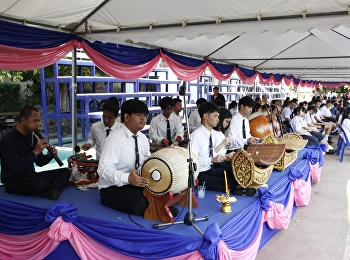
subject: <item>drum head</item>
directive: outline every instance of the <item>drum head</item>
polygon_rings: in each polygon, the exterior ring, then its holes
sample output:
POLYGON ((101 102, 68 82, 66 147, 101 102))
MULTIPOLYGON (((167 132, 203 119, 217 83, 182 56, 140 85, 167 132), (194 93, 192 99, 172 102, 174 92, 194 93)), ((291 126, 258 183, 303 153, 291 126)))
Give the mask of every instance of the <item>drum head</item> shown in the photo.
POLYGON ((146 160, 142 167, 141 174, 141 176, 148 179, 149 180, 149 184, 147 188, 150 191, 154 193, 159 194, 166 193, 169 189, 172 183, 172 176, 171 171, 166 163, 162 160, 158 158, 148 158, 150 159, 146 160))

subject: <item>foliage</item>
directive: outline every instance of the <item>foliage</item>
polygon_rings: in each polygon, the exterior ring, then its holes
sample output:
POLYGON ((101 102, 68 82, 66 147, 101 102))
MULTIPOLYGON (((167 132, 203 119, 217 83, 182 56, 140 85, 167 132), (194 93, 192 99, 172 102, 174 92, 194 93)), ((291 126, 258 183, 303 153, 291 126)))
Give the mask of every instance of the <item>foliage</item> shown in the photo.
POLYGON ((20 90, 20 86, 19 84, 11 83, 0 83, 0 112, 18 112, 22 109, 23 103, 21 99, 20 90))

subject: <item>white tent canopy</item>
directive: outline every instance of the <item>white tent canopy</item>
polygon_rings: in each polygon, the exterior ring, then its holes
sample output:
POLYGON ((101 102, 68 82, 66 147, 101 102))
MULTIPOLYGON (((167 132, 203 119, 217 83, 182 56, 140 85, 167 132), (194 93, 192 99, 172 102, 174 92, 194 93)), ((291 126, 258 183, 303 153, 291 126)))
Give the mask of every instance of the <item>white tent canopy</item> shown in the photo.
POLYGON ((308 1, 294 0, 288 1, 276 0, 246 1, 228 0, 215 1, 203 0, 179 1, 167 0, 150 0, 146 1, 128 0, 91 0, 87 1, 47 0, 43 1, 35 0, 0 0, 1 19, 24 23, 28 25, 71 32, 91 41, 98 41, 146 47, 161 47, 185 55, 227 63, 234 63, 244 67, 262 72, 287 74, 302 79, 328 81, 350 81, 350 30, 349 1, 341 0, 308 1))

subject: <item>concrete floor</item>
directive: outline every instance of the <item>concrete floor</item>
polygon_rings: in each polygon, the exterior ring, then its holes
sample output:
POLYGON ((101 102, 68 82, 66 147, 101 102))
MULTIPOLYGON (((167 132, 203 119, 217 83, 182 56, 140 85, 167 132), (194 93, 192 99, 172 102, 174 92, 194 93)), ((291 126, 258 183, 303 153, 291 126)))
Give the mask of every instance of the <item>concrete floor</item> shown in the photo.
MULTIPOLYGON (((298 208, 294 216, 289 225, 288 229, 279 231, 258 253, 256 259, 263 260, 350 260, 350 231, 349 227, 350 191, 350 147, 345 152, 343 163, 339 163, 339 156, 333 155, 325 155, 325 163, 322 169, 321 178, 320 182, 313 185, 312 189, 311 199, 308 206, 298 208)), ((336 147, 337 137, 334 137, 333 147, 336 147)))

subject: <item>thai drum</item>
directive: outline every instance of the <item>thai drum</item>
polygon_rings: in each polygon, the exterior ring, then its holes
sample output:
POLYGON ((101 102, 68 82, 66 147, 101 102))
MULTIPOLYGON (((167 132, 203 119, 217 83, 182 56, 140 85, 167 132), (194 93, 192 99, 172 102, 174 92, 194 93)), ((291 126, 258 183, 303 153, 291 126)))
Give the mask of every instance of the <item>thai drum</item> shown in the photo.
MULTIPOLYGON (((149 181, 149 185, 145 188, 152 193, 161 195, 171 191, 174 194, 178 193, 184 190, 188 187, 189 165, 188 159, 189 157, 189 153, 188 149, 176 146, 172 147, 164 148, 153 153, 143 164, 141 170, 141 176, 147 178, 149 181)), ((193 162, 196 164, 194 176, 194 180, 198 177, 199 171, 199 161, 197 156, 192 153, 193 162)))
POLYGON ((250 132, 252 136, 260 138, 263 138, 268 135, 272 133, 269 124, 269 122, 265 115, 261 115, 260 113, 260 115, 256 117, 249 120, 250 132))

